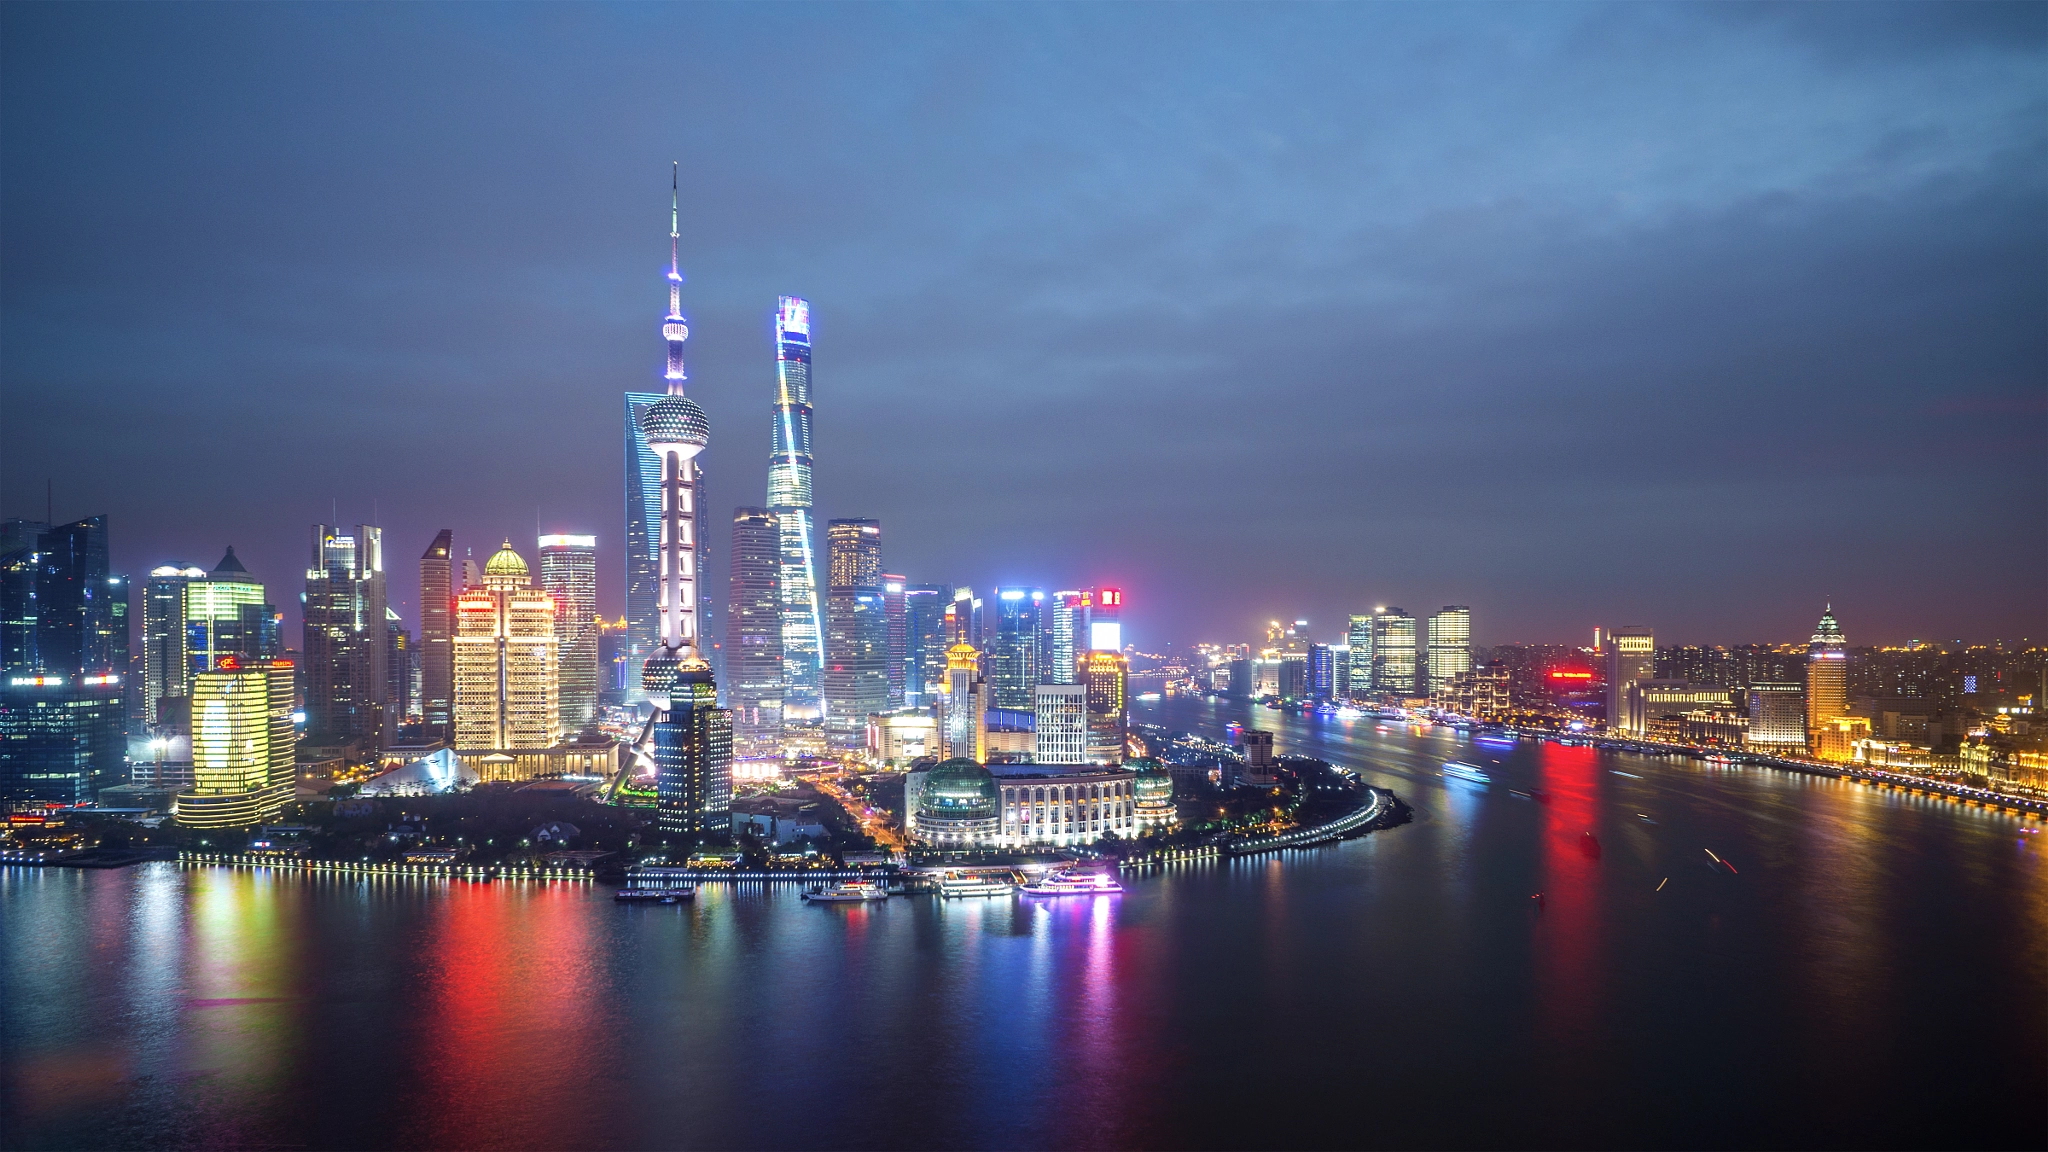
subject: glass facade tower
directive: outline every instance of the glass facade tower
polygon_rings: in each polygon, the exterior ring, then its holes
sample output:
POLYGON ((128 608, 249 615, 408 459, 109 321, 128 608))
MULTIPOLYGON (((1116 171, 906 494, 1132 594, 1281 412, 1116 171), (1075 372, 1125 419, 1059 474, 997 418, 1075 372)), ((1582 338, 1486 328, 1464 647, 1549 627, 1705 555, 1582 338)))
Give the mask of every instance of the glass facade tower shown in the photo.
POLYGON ((810 379, 812 349, 808 302, 799 297, 779 296, 776 317, 776 381, 767 504, 777 517, 781 538, 781 584, 785 678, 785 712, 789 717, 813 720, 821 717, 822 626, 813 549, 812 509, 812 405, 810 379))
POLYGON ((1444 607, 1430 618, 1427 644, 1428 690, 1433 693, 1439 691, 1456 677, 1471 671, 1472 663, 1470 640, 1470 607, 1453 605, 1444 607))
POLYGON ((1416 620, 1399 608, 1376 610, 1373 618, 1372 651, 1374 691, 1408 697, 1417 694, 1417 678, 1416 620))
POLYGON ((784 671, 780 587, 781 536, 777 514, 764 508, 740 507, 734 512, 729 590, 729 622, 726 639, 726 693, 733 716, 735 752, 744 758, 779 754, 781 746, 784 671))

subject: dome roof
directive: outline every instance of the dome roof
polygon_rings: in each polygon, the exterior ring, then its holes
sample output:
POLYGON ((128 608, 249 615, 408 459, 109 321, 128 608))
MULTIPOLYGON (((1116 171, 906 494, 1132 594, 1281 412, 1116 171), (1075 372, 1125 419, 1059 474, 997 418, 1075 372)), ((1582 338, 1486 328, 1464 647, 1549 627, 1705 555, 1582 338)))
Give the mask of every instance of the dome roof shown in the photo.
POLYGON ((484 567, 485 574, 524 577, 528 576, 529 570, 527 564, 511 547, 508 539, 503 544, 500 550, 491 556, 484 567))
POLYGON ((1170 771, 1157 760, 1145 759, 1127 762, 1126 767, 1135 770, 1134 795, 1139 804, 1171 804, 1173 797, 1173 781, 1170 771))
POLYGON ((986 767, 971 760, 957 758, 943 762, 928 773, 918 806, 919 822, 934 820, 987 820, 996 818, 999 805, 999 791, 993 776, 986 767))
POLYGON ((709 431, 708 420, 700 406, 685 396, 671 394, 662 398, 644 410, 639 420, 640 428, 650 446, 658 444, 683 444, 701 448, 708 444, 709 431))

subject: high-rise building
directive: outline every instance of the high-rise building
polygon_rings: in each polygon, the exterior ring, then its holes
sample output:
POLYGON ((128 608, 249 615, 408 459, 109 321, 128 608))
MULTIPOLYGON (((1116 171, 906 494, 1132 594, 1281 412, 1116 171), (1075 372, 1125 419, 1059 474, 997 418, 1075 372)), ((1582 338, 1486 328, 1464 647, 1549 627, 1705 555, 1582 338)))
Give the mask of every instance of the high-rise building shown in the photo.
POLYGON ((430 737, 444 740, 450 738, 453 694, 453 639, 452 610, 456 591, 452 584, 452 531, 442 528, 421 558, 420 650, 422 719, 430 737))
POLYGON ((306 573, 302 651, 308 739, 317 744, 354 744, 365 750, 388 747, 396 719, 387 720, 388 638, 385 626, 387 595, 380 528, 357 524, 354 535, 342 535, 330 525, 313 525, 311 564, 306 573))
POLYGON ((1097 650, 1089 653, 1085 667, 1085 683, 1088 712, 1088 760, 1093 763, 1120 764, 1124 759, 1128 730, 1127 665, 1125 657, 1115 651, 1097 650))
POLYGON ((1318 700, 1331 700, 1336 698, 1336 672, 1334 651, 1329 644, 1312 643, 1309 649, 1306 667, 1306 693, 1310 698, 1318 700))
POLYGON ((776 383, 767 502, 777 517, 781 538, 785 711, 788 716, 808 720, 820 719, 822 703, 823 627, 816 583, 812 527, 811 387, 811 337, 808 302, 795 296, 779 296, 776 317, 776 383))
POLYGON ((869 716, 888 711, 888 624, 882 584, 879 523, 868 519, 833 519, 828 524, 830 582, 826 603, 826 659, 822 683, 825 705, 824 725, 829 744, 851 750, 865 745, 869 716))
POLYGON ((726 637, 726 691, 733 718, 735 750, 742 757, 774 756, 781 752, 784 677, 782 605, 780 596, 781 540, 777 514, 765 508, 740 507, 734 512, 726 637))
POLYGON ((1747 692, 1749 722, 1746 740, 1751 747, 1764 751, 1794 753, 1804 748, 1807 740, 1802 686, 1797 683, 1759 681, 1751 683, 1747 692))
POLYGON ((1611 728, 1624 729, 1627 724, 1628 686, 1637 681, 1647 681, 1655 678, 1655 644, 1653 630, 1646 627, 1630 626, 1611 630, 1603 640, 1608 658, 1607 675, 1608 697, 1607 723, 1611 728))
POLYGON ((262 659, 244 661, 231 656, 192 677, 190 732, 194 787, 177 795, 177 822, 197 828, 247 827, 277 818, 293 796, 295 735, 292 717, 295 696, 294 669, 291 661, 262 659))
POLYGON ((33 521, 9 520, 0 536, 0 625, 5 632, 0 658, 0 805, 41 802, 71 804, 90 802, 95 789, 118 782, 124 764, 126 679, 128 656, 126 579, 108 572, 107 518, 98 516, 54 527, 33 521))
POLYGON ((145 587, 142 611, 142 722, 145 727, 173 721, 163 715, 163 701, 172 698, 185 699, 189 696, 185 622, 186 605, 185 588, 187 582, 206 579, 206 570, 192 564, 166 564, 151 570, 145 587))
POLYGON ((1847 659, 1846 636, 1834 617, 1829 603, 1810 640, 1806 673, 1806 724, 1809 745, 1819 747, 1817 735, 1827 723, 1847 713, 1847 659))
POLYGON ((1373 675, 1373 625, 1374 617, 1369 614, 1350 615, 1348 634, 1349 696, 1355 700, 1364 700, 1375 691, 1373 675))
POLYGON ((1050 603, 1048 635, 1048 658, 1044 676, 1045 682, 1055 684, 1074 684, 1080 681, 1079 657, 1086 651, 1087 638, 1083 633, 1086 596, 1081 591, 1067 590, 1053 593, 1050 603))
POLYGON ((410 722, 413 718, 415 701, 412 695, 416 654, 412 634, 404 626, 401 617, 387 605, 386 611, 387 671, 386 694, 389 722, 394 728, 410 722))
POLYGON ((946 613, 949 646, 965 643, 979 647, 984 643, 983 601, 974 595, 971 588, 960 587, 953 590, 953 600, 946 613))
POLYGON ((1470 610, 1467 606, 1447 605, 1431 617, 1428 626, 1428 690, 1433 693, 1441 690, 1456 677, 1472 670, 1470 636, 1470 610))
POLYGON ((1034 761, 1043 764, 1067 765, 1089 763, 1089 731, 1088 686, 1083 683, 1036 685, 1035 690, 1035 744, 1034 761))
POLYGON ((892 711, 904 706, 907 698, 909 646, 906 579, 902 575, 884 573, 882 577, 883 608, 887 638, 887 709, 892 711))
POLYGON ((1098 588, 1092 593, 1087 606, 1088 618, 1088 649, 1092 652, 1119 652, 1123 649, 1120 622, 1124 594, 1117 588, 1098 588))
POLYGON ((657 457, 660 504, 657 533, 659 643, 641 669, 642 691, 655 710, 644 750, 654 762, 658 830, 666 841, 690 843, 729 835, 734 715, 718 705, 714 672, 700 651, 697 580, 700 541, 696 532, 697 457, 709 443, 708 421, 701 407, 683 393, 687 378, 682 350, 689 330, 680 308, 679 234, 677 208, 672 199, 669 309, 661 329, 668 346, 667 394, 644 410, 639 423, 644 442, 657 457))
POLYGON ((246 663, 271 658, 279 653, 275 609, 267 602, 264 585, 252 579, 230 548, 211 572, 189 565, 163 565, 152 570, 143 600, 142 722, 146 725, 166 724, 183 732, 192 676, 215 668, 223 658, 234 657, 246 663))
POLYGON ((642 663, 659 643, 659 576, 658 537, 661 512, 660 458, 647 446, 639 424, 646 409, 664 398, 666 392, 626 392, 625 397, 625 528, 627 655, 629 667, 628 698, 641 700, 640 679, 642 663))
POLYGON ((996 591, 996 627, 983 654, 985 678, 989 695, 989 708, 1030 712, 1035 708, 1035 687, 1040 682, 1039 663, 1041 640, 1041 625, 1045 596, 1043 590, 1000 586, 996 591))
POLYGON ((458 750, 544 749, 560 743, 562 734, 559 703, 559 647, 555 632, 555 605, 547 593, 532 586, 528 566, 507 541, 484 565, 480 585, 466 589, 455 602, 453 745, 458 750))
POLYGON ((950 589, 940 585, 907 585, 904 595, 906 625, 905 684, 905 704, 922 708, 931 706, 945 690, 946 649, 950 646, 946 625, 950 589))
POLYGON ((941 709, 941 740, 945 756, 950 759, 966 759, 985 764, 987 757, 985 718, 986 704, 981 677, 979 654, 970 643, 961 642, 953 645, 948 651, 941 709))
POLYGON ((596 586, 596 536, 554 534, 539 536, 540 586, 554 602, 556 634, 560 656, 559 710, 561 732, 566 736, 580 732, 596 718, 599 685, 596 586))
POLYGON ((1373 692, 1411 698, 1417 694, 1416 621, 1401 608, 1376 609, 1373 618, 1371 644, 1373 692))

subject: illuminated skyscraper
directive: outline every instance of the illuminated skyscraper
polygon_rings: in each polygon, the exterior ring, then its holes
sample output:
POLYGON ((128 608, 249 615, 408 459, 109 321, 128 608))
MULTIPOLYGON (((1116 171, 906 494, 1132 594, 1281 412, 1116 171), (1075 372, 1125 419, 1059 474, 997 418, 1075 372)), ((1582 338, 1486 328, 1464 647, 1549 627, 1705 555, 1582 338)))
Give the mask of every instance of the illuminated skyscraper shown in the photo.
POLYGON ((1818 747, 1818 733, 1826 723, 1847 713, 1847 663, 1846 636, 1833 616, 1830 602, 1810 639, 1806 691, 1806 726, 1810 745, 1818 747))
POLYGON ((1758 681, 1752 683, 1747 690, 1749 721, 1745 742, 1750 747, 1769 752, 1796 752, 1805 747, 1807 734, 1803 714, 1803 692, 1799 683, 1758 681))
POLYGON ((54 527, 34 521, 9 520, 0 539, 0 619, 6 637, 0 645, 0 805, 35 802, 89 803, 95 788, 117 783, 122 769, 126 726, 124 691, 128 656, 126 580, 110 573, 106 517, 97 516, 54 527))
POLYGON ((294 667, 286 660, 241 660, 228 656, 212 670, 197 673, 192 680, 190 731, 195 786, 177 796, 177 822, 191 828, 249 827, 279 817, 295 788, 294 667))
POLYGON ((1093 652, 1107 651, 1122 652, 1121 626, 1120 621, 1124 594, 1117 588, 1098 588, 1090 595, 1088 606, 1088 649, 1093 652))
POLYGON ((1348 693, 1353 700, 1364 700, 1374 692, 1373 667, 1373 615, 1359 614, 1349 616, 1348 645, 1349 680, 1348 693))
POLYGON ((1312 643, 1309 648, 1306 670, 1306 695, 1317 700, 1330 700, 1335 698, 1336 686, 1335 653, 1331 646, 1326 644, 1312 643))
POLYGON ((1039 685, 1035 687, 1035 744, 1034 761, 1043 764, 1068 765, 1089 763, 1089 731, 1088 686, 1080 683, 1039 685))
POLYGON ((380 528, 359 524, 353 536, 342 535, 325 524, 313 527, 303 613, 303 667, 308 739, 317 744, 356 744, 367 749, 388 747, 395 732, 397 718, 387 716, 388 668, 387 597, 380 528))
POLYGON ((887 636, 887 706, 890 711, 903 707, 907 699, 909 641, 905 578, 901 575, 883 573, 882 580, 884 614, 887 636))
POLYGON ((826 737, 836 747, 850 749, 865 745, 868 716, 888 709, 888 625, 882 585, 879 523, 870 519, 833 519, 828 524, 830 586, 826 598, 826 657, 823 679, 826 737))
POLYGON ((1124 759, 1128 728, 1127 665, 1125 657, 1115 651, 1099 650, 1088 653, 1085 666, 1088 716, 1088 760, 1093 763, 1121 764, 1124 759))
POLYGON ((1043 590, 1011 587, 996 589, 996 628, 984 653, 984 669, 989 695, 989 708, 1029 712, 1035 708, 1035 687, 1039 683, 1040 627, 1045 598, 1043 590))
POLYGON ((661 330, 668 345, 667 394, 641 412, 640 429, 646 445, 657 456, 660 503, 657 533, 659 644, 641 667, 642 689, 655 710, 646 735, 656 773, 657 827, 666 840, 689 843, 728 835, 733 743, 732 712, 718 706, 714 674, 699 649, 697 602, 696 458, 708 444, 708 422, 700 406, 683 394, 687 378, 682 353, 689 329, 680 309, 679 233, 677 207, 672 201, 670 302, 661 330))
POLYGON ((1629 686, 1638 681, 1655 679, 1655 641, 1652 629, 1638 626, 1611 629, 1603 641, 1608 656, 1607 677, 1608 700, 1607 723, 1611 728, 1626 728, 1628 711, 1627 706, 1629 686))
POLYGON ((1083 634, 1086 597, 1082 592, 1070 590, 1053 593, 1050 602, 1050 618, 1048 632, 1048 656, 1043 678, 1047 684, 1074 684, 1080 681, 1079 657, 1087 648, 1087 637, 1083 634))
POLYGON ((1404 697, 1416 696, 1417 684, 1416 620, 1397 607, 1375 610, 1371 646, 1373 692, 1404 697))
POLYGON ((665 393, 629 392, 625 394, 625 428, 626 652, 628 663, 628 700, 641 701, 640 678, 644 661, 660 643, 658 546, 661 505, 660 459, 648 446, 639 425, 645 410, 665 397, 665 393))
POLYGON ((560 662, 559 710, 562 734, 573 735, 595 720, 599 683, 595 536, 588 535, 544 535, 539 537, 540 585, 554 602, 560 662))
POLYGON ((454 746, 459 750, 543 749, 560 743, 562 734, 559 703, 559 654, 554 603, 547 593, 531 586, 528 566, 507 542, 485 563, 481 585, 466 589, 455 603, 454 672, 454 746))
POLYGON ((985 763, 987 758, 985 717, 986 703, 980 670, 979 654, 971 644, 962 642, 952 645, 947 654, 944 694, 941 704, 941 736, 945 757, 985 763))
POLYGON ((946 650, 950 646, 946 626, 950 589, 941 585, 907 585, 904 595, 906 625, 905 686, 905 704, 914 707, 929 707, 942 693, 945 680, 946 650))
POLYGON ((266 600, 264 586, 250 577, 230 547, 211 573, 193 566, 164 565, 152 570, 145 592, 143 611, 143 723, 175 723, 181 732, 185 723, 183 702, 166 711, 165 700, 187 700, 194 674, 216 668, 222 658, 233 656, 247 662, 274 656, 278 650, 274 609, 266 600))
POLYGON ((780 530, 776 515, 768 509, 741 507, 734 512, 726 637, 726 691, 733 715, 735 750, 742 757, 773 756, 781 750, 784 672, 780 586, 780 530))
POLYGON ((811 338, 808 302, 795 296, 779 297, 776 318, 777 373, 767 503, 778 519, 781 536, 781 593, 783 600, 783 647, 786 685, 785 710, 788 717, 815 720, 821 716, 822 622, 815 577, 812 524, 811 388, 811 338))
POLYGON ((1470 608, 1465 606, 1450 605, 1444 607, 1429 619, 1427 645, 1428 691, 1433 693, 1441 690, 1456 676, 1469 672, 1472 666, 1470 639, 1470 608))
POLYGON ((455 590, 452 586, 452 531, 442 528, 421 558, 420 623, 421 707, 423 722, 431 737, 446 740, 450 734, 453 693, 453 639, 452 612, 455 590))

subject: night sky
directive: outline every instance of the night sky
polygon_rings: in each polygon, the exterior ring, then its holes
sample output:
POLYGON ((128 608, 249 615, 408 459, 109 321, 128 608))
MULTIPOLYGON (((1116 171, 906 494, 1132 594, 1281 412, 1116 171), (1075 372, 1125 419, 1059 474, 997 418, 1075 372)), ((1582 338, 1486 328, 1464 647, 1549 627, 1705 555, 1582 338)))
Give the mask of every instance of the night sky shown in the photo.
POLYGON ((659 388, 671 161, 680 159, 691 391, 713 421, 705 503, 720 605, 731 507, 764 500, 776 294, 814 302, 818 516, 878 516, 887 568, 927 582, 1125 585, 1137 644, 1249 640, 1266 618, 1305 616, 1329 639, 1353 610, 1471 604, 1476 642, 1588 640, 1593 625, 1649 623, 1670 643, 1803 639, 1829 597, 1854 643, 2044 635, 2048 598, 2048 6, 1286 6, 220 6, 0 5, 0 499, 6 515, 71 517, 109 514, 117 569, 216 560, 229 542, 286 611, 291 644, 312 522, 383 523, 402 614, 416 627, 416 557, 444 525, 481 560, 507 535, 532 559, 535 528, 598 534, 603 611, 623 610, 622 391, 659 388))

